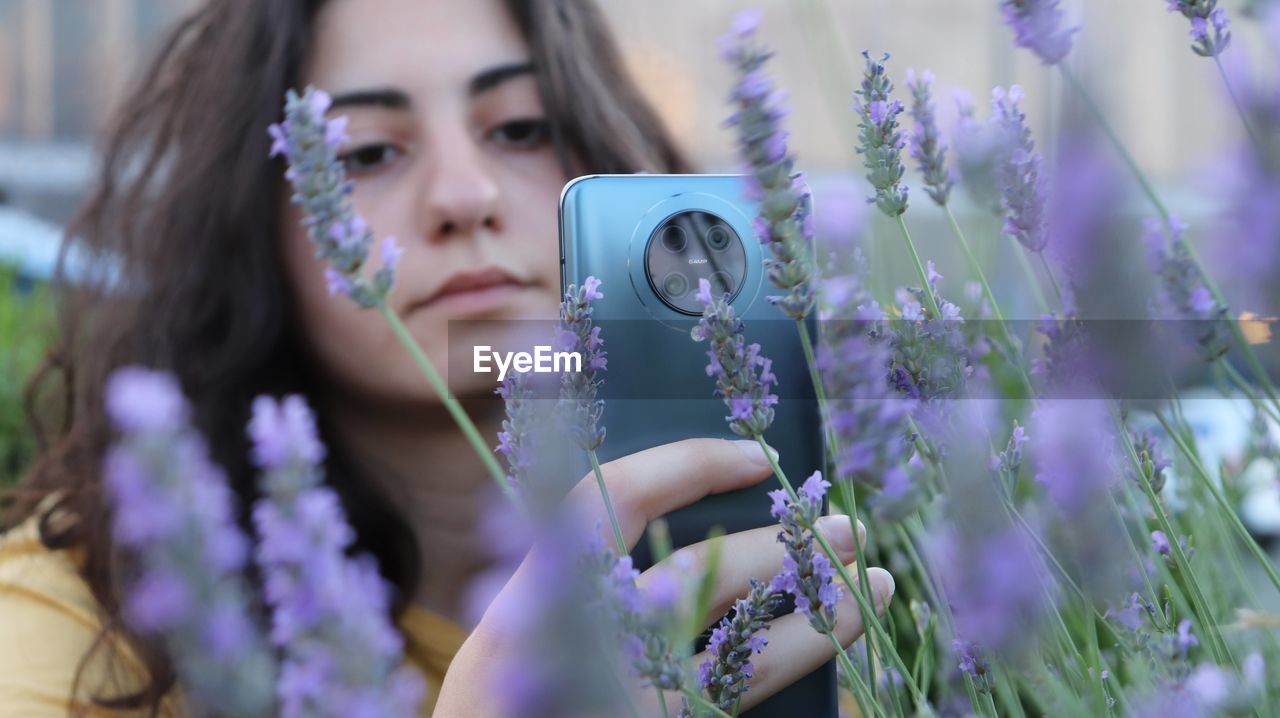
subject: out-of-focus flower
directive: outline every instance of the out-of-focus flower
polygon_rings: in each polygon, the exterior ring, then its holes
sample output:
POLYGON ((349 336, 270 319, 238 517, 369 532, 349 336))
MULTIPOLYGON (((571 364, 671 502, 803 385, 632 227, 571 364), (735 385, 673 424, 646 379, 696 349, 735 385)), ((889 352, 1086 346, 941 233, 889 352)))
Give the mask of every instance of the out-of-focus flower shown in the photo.
POLYGON ((881 495, 874 498, 879 510, 895 514, 914 504, 915 491, 907 467, 912 448, 908 438, 907 420, 916 407, 916 400, 901 396, 888 381, 893 352, 887 342, 874 340, 867 331, 881 320, 880 312, 863 288, 861 265, 854 272, 823 281, 821 294, 824 317, 816 361, 828 399, 828 420, 837 440, 837 480, 852 480, 879 491, 881 495))
POLYGON ((345 294, 362 307, 372 307, 384 302, 394 280, 394 270, 402 251, 392 238, 385 238, 379 245, 382 264, 369 278, 364 271, 374 235, 365 221, 354 211, 350 197, 353 188, 337 151, 346 140, 346 118, 325 119, 332 102, 327 93, 309 86, 301 96, 291 89, 286 96, 283 122, 271 126, 268 131, 272 139, 271 156, 283 156, 290 165, 285 175, 293 187, 292 201, 306 212, 304 224, 320 258, 326 262, 326 279, 331 294, 345 294))
POLYGON ((311 414, 301 396, 290 396, 279 402, 263 395, 255 400, 249 433, 253 441, 255 462, 263 472, 260 482, 263 497, 254 505, 253 518, 260 540, 256 558, 263 575, 267 601, 272 609, 272 641, 284 651, 278 695, 284 716, 416 716, 426 690, 418 673, 403 664, 402 638, 388 617, 390 595, 374 561, 370 557, 348 558, 346 552, 356 537, 345 518, 338 495, 322 484, 318 460, 324 455, 311 414))
POLYGON ((992 118, 1000 129, 1004 146, 996 171, 996 177, 1001 194, 1004 214, 1004 232, 1015 238, 1031 252, 1042 252, 1048 241, 1048 230, 1046 217, 1047 189, 1042 170, 1042 157, 1036 150, 1025 116, 1018 105, 1023 96, 1022 89, 1015 84, 1008 89, 994 88, 992 95, 992 118))
POLYGON ((192 703, 212 713, 228 715, 267 715, 274 704, 276 663, 254 615, 250 589, 242 574, 248 556, 248 541, 236 526, 234 499, 224 474, 209 458, 205 442, 189 424, 190 409, 173 375, 127 366, 116 371, 108 381, 105 399, 107 414, 122 435, 104 456, 103 481, 112 506, 113 537, 136 556, 140 573, 131 583, 122 610, 127 623, 143 634, 160 637, 173 660, 182 685, 192 703))
POLYGON ((607 353, 602 348, 604 343, 600 336, 600 327, 594 324, 592 302, 604 297, 599 290, 601 282, 593 276, 585 278, 582 287, 570 285, 562 301, 556 347, 558 351, 577 352, 581 357, 581 371, 563 373, 559 408, 572 438, 584 450, 594 450, 602 444, 605 437, 605 428, 600 424, 605 402, 596 398, 601 381, 596 374, 607 370, 607 353))
POLYGON ((1070 52, 1075 28, 1062 28, 1063 17, 1057 0, 1003 0, 1000 7, 1005 22, 1014 33, 1016 46, 1032 50, 1045 65, 1056 65, 1070 52))
POLYGON ((1223 7, 1218 7, 1217 0, 1167 0, 1167 11, 1181 13, 1191 24, 1189 35, 1193 39, 1192 50, 1201 57, 1217 57, 1230 45, 1231 35, 1229 28, 1230 22, 1223 7))
POLYGON ((889 80, 884 64, 890 58, 887 53, 879 60, 873 60, 868 52, 863 51, 866 67, 860 89, 855 96, 855 109, 860 114, 859 132, 860 142, 857 151, 863 158, 868 180, 876 191, 872 200, 888 217, 898 217, 906 211, 908 204, 908 189, 901 181, 905 171, 901 157, 906 141, 899 129, 897 118, 904 108, 900 101, 892 99, 893 83, 889 80))
POLYGON ((1152 268, 1162 282, 1154 300, 1152 310, 1157 320, 1174 320, 1179 328, 1185 328, 1199 346, 1203 361, 1212 362, 1226 354, 1231 346, 1229 308, 1216 300, 1192 259, 1183 234, 1186 226, 1172 216, 1167 224, 1170 236, 1166 239, 1165 230, 1166 224, 1158 219, 1147 219, 1144 235, 1152 268))
POLYGON ((906 84, 913 97, 910 113, 915 123, 910 138, 910 152, 924 178, 927 193, 940 207, 947 204, 955 180, 945 163, 946 147, 941 141, 932 94, 934 74, 927 70, 917 77, 914 70, 908 69, 906 77, 906 84))
POLYGON ((956 166, 962 186, 973 202, 983 209, 998 215, 1002 210, 1000 193, 996 173, 1002 151, 1000 130, 994 121, 981 121, 976 118, 976 109, 972 96, 962 90, 957 89, 951 93, 957 109, 957 118, 951 134, 956 166))
POLYGON ((698 297, 705 307, 700 323, 692 329, 691 336, 696 341, 708 341, 710 348, 707 352, 709 362, 706 368, 707 375, 716 379, 716 393, 723 398, 730 412, 726 419, 734 432, 742 436, 753 437, 763 435, 772 423, 778 398, 771 390, 778 380, 771 368, 772 361, 760 354, 760 344, 746 344, 743 333, 744 327, 729 304, 727 295, 717 298, 712 296, 709 281, 700 279, 698 297))
POLYGON ((780 489, 768 493, 773 502, 771 513, 783 527, 777 538, 786 548, 781 571, 774 578, 771 585, 775 591, 789 593, 794 597, 797 611, 806 616, 816 632, 828 634, 834 630, 836 618, 835 607, 842 594, 842 588, 833 581, 837 571, 824 552, 814 550, 813 526, 822 512, 823 501, 830 483, 824 480, 820 472, 814 472, 798 490, 798 501, 792 501, 785 490, 780 489))
POLYGON ((726 124, 737 129, 739 154, 749 172, 748 195, 760 202, 759 214, 755 221, 756 234, 771 254, 765 261, 767 275, 773 285, 786 293, 768 298, 789 317, 799 320, 807 316, 814 303, 814 222, 806 201, 809 191, 802 177, 795 174, 795 160, 788 150, 782 122, 787 113, 783 93, 775 88, 763 68, 771 54, 754 41, 760 18, 759 10, 747 10, 735 16, 730 33, 720 40, 721 55, 732 64, 740 77, 729 99, 735 110, 726 124))

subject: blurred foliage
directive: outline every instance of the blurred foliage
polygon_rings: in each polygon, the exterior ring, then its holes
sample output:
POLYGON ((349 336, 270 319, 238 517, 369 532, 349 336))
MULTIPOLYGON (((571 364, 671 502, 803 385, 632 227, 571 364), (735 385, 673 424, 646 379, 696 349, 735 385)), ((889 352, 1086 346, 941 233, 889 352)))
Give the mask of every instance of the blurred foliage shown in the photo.
POLYGON ((0 361, 0 489, 16 481, 33 457, 35 449, 35 438, 27 425, 23 404, 23 393, 28 379, 41 360, 48 344, 52 339, 54 327, 53 303, 46 286, 18 276, 12 268, 0 266, 0 361))

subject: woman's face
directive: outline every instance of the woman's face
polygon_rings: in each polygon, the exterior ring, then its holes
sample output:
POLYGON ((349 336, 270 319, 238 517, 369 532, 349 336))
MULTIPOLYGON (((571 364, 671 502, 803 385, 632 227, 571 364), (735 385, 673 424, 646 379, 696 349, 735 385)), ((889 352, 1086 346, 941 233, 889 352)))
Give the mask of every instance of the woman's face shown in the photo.
MULTIPOLYGON (((551 143, 526 43, 500 0, 330 0, 321 12, 302 81, 329 92, 335 100, 330 115, 347 114, 349 140, 339 151, 354 185, 353 203, 378 238, 394 236, 404 250, 388 302, 439 369, 448 371, 447 347, 469 354, 483 335, 449 320, 555 318, 560 297, 556 204, 566 178, 551 143)), ((329 296, 321 265, 300 222, 300 211, 291 204, 286 211, 285 242, 286 271, 299 307, 303 333, 329 387, 364 399, 420 402, 435 401, 427 383, 377 312, 361 310, 344 296, 329 296)), ((449 382, 455 391, 491 391, 495 383, 456 363, 449 382)))

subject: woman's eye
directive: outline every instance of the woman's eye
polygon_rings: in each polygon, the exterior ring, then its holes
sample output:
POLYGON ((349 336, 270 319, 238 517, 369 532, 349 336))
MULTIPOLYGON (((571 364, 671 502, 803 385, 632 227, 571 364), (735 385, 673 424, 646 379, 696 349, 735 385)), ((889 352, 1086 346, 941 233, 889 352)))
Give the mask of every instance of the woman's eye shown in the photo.
POLYGON ((539 118, 529 118, 510 121, 498 126, 490 133, 494 138, 505 144, 523 148, 531 148, 540 146, 549 140, 550 134, 550 124, 547 120, 539 118))
POLYGON ((356 175, 374 170, 400 156, 401 152, 394 146, 382 143, 359 146, 342 154, 337 158, 344 166, 349 174, 356 175))

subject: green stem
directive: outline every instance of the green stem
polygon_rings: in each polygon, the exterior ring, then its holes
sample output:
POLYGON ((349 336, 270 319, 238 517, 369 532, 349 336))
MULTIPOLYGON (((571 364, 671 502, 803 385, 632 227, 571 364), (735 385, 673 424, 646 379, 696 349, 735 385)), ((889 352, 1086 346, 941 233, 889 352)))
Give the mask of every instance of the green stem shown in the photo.
POLYGON ((1035 391, 1023 366, 1023 358, 1020 346, 1013 335, 986 278, 984 273, 965 236, 948 205, 941 206, 969 264, 971 270, 978 280, 986 298, 990 305, 995 319, 1000 325, 1010 352, 1014 355, 1016 368, 1019 376, 1026 389, 1028 398, 1034 403, 1035 391))
MULTIPOLYGON (((1280 577, 1267 554, 1259 545, 1243 524, 1235 510, 1217 488, 1201 462, 1184 440, 1169 424, 1161 413, 1156 412, 1156 417, 1193 469, 1195 474, 1200 480, 1202 485, 1211 495, 1237 536, 1243 541, 1260 563, 1274 587, 1280 593, 1280 577)), ((1176 536, 1171 535, 1171 545, 1176 543, 1176 536)))
POLYGON ((590 448, 587 452, 598 486, 599 490, 609 517, 620 556, 626 556, 629 552, 612 504, 610 496, 602 474, 602 470, 595 450, 590 448))
POLYGON ((1247 380, 1232 363, 1223 358, 1214 363, 1222 369, 1236 387, 1242 391, 1254 406, 1256 410, 1262 411, 1275 421, 1280 422, 1280 415, 1275 408, 1263 401, 1247 380))
POLYGON ((1215 55, 1213 59, 1221 77, 1224 85, 1240 118, 1248 136, 1255 150, 1259 153, 1264 152, 1264 147, 1249 121, 1247 114, 1227 74, 1219 56, 1215 55))
POLYGON ((519 500, 491 448, 483 438, 473 422, 459 402, 450 391, 444 380, 395 312, 385 302, 378 305, 380 311, 395 334, 411 355, 414 361, 439 397, 473 449, 480 458, 492 479, 513 504, 519 505, 519 500))
POLYGON ((1141 465, 1128 434, 1122 422, 1116 420, 1127 452, 1138 476, 1138 482, 1143 490, 1161 528, 1169 538, 1169 543, 1174 561, 1184 579, 1192 603, 1200 619, 1201 627, 1216 661, 1222 665, 1229 663, 1234 666, 1236 662, 1220 633, 1215 617, 1211 613, 1210 607, 1178 539, 1179 534, 1175 528, 1150 483, 1142 472, 1141 465))
MULTIPOLYGON (((862 615, 875 615, 875 610, 870 606, 838 555, 823 535, 811 526, 805 526, 811 533, 836 570, 841 580, 850 591, 859 605, 862 615)), ((884 655, 891 660, 893 666, 902 677, 917 705, 917 709, 924 711, 924 715, 934 715, 926 697, 921 691, 896 650, 887 650, 884 655)), ((797 503, 800 499, 793 486, 778 463, 775 452, 768 444, 761 435, 755 435, 756 439, 764 451, 773 469, 775 475, 791 500, 797 503)), ((893 642, 877 619, 870 622, 864 622, 864 630, 875 634, 876 638, 884 645, 892 648, 893 642)))
POLYGON ((654 687, 658 697, 659 704, 663 718, 669 718, 669 712, 666 701, 664 689, 656 685, 654 687))
MULTIPOLYGON (((856 680, 857 684, 861 684, 861 679, 857 669, 852 663, 841 644, 832 632, 826 634, 834 647, 837 661, 846 674, 852 677, 851 680, 856 680)), ((865 685, 859 685, 860 689, 868 692, 871 707, 877 716, 885 716, 884 712, 875 698, 873 689, 865 685)))
POLYGON ((1063 302, 1063 293, 1042 250, 1041 252, 1035 252, 1040 260, 1046 276, 1053 290, 1058 303, 1061 306, 1063 302))
MULTIPOLYGON (((826 439, 827 459, 833 469, 838 466, 838 442, 829 420, 829 405, 817 367, 815 353, 807 325, 801 320, 797 320, 796 324, 811 380, 819 406, 820 420, 824 430, 826 439)), ((836 476, 833 482, 849 517, 851 535, 857 540, 858 513, 854 491, 851 483, 836 476)), ((867 667, 868 681, 871 686, 876 685, 876 679, 873 655, 879 652, 878 642, 869 638, 867 667)), ((859 584, 869 590, 864 562, 859 554, 858 568, 859 584)), ((862 613, 863 624, 870 620, 876 620, 874 613, 870 614, 862 613)))
POLYGON ((920 279, 922 288, 925 294, 927 305, 935 319, 940 319, 942 315, 933 292, 932 285, 928 282, 928 277, 902 215, 899 215, 895 218, 920 279))
POLYGON ((1051 310, 1042 288, 1024 248, 1014 240, 1010 239, 1011 243, 1015 245, 1013 249, 1017 261, 1027 279, 1041 314, 1049 314, 1051 310))

